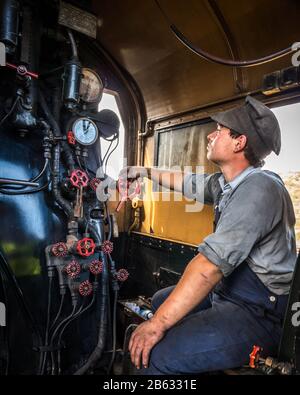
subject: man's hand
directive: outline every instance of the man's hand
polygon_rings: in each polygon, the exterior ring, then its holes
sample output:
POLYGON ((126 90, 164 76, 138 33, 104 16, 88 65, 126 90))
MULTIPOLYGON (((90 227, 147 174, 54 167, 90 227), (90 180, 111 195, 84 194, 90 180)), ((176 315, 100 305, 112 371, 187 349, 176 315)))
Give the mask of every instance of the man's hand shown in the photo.
POLYGON ((151 320, 145 322, 138 326, 136 330, 132 334, 129 344, 129 349, 131 356, 131 360, 138 370, 141 365, 141 359, 143 367, 148 367, 149 356, 152 349, 163 337, 165 332, 154 320, 150 319, 151 320))
POLYGON ((140 178, 146 177, 168 189, 177 191, 182 193, 182 186, 184 174, 181 170, 169 170, 157 168, 149 167, 135 166, 130 166, 122 169, 119 174, 119 179, 127 180, 131 181, 135 179, 140 178))
POLYGON ((129 345, 129 350, 131 354, 131 360, 136 367, 140 368, 141 359, 144 367, 148 367, 148 362, 151 349, 163 338, 165 332, 171 328, 202 302, 208 294, 219 282, 222 278, 223 274, 215 264, 211 262, 203 255, 200 253, 190 261, 176 287, 164 302, 160 306, 152 318, 141 325, 133 332, 129 345))
POLYGON ((148 168, 140 166, 127 166, 129 167, 125 167, 120 171, 119 175, 119 179, 126 179, 131 180, 136 179, 142 177, 148 177, 148 168))

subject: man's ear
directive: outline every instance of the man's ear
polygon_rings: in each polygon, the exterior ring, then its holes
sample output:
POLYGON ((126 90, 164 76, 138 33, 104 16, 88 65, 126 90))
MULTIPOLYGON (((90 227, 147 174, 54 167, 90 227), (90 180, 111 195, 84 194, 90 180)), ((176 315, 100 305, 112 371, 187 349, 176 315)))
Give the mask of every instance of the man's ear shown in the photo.
POLYGON ((238 152, 243 151, 247 143, 247 137, 244 135, 239 135, 235 140, 234 152, 238 152))

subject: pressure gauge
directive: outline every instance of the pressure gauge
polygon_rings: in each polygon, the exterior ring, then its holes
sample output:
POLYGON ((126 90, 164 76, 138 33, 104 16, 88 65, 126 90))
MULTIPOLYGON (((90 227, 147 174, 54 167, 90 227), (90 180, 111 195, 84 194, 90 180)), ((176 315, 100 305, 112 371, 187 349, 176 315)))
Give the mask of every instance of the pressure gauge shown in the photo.
POLYGON ((76 140, 79 144, 86 145, 92 145, 97 140, 98 136, 98 129, 96 125, 93 121, 88 118, 84 117, 80 118, 79 118, 73 123, 72 130, 74 134, 76 140))
POLYGON ((97 73, 92 70, 88 68, 83 68, 82 71, 82 76, 80 86, 80 94, 81 100, 87 103, 91 103, 100 102, 100 101, 102 97, 104 87, 102 81, 97 73))

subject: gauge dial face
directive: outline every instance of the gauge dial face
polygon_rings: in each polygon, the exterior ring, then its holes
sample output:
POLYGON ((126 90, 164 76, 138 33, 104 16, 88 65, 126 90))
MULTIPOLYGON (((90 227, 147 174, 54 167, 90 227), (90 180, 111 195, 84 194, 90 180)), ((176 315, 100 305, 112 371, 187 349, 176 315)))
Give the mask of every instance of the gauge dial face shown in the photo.
POLYGON ((93 121, 88 118, 78 118, 74 123, 72 128, 75 138, 77 142, 83 145, 90 145, 94 143, 97 139, 98 137, 98 129, 96 125, 93 121))
POLYGON ((104 87, 102 81, 98 75, 97 73, 92 70, 87 68, 83 68, 82 71, 82 77, 80 85, 80 96, 83 101, 89 103, 100 102, 100 101, 102 97, 104 87))

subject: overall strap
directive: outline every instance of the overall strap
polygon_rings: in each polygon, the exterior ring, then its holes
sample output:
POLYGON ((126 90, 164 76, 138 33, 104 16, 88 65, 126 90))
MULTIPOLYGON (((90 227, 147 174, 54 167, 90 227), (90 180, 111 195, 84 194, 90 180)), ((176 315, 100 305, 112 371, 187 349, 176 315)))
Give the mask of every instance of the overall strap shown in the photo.
POLYGON ((217 196, 214 206, 214 215, 213 228, 213 232, 215 232, 217 226, 221 213, 219 209, 219 203, 221 199, 222 191, 221 189, 217 196))

